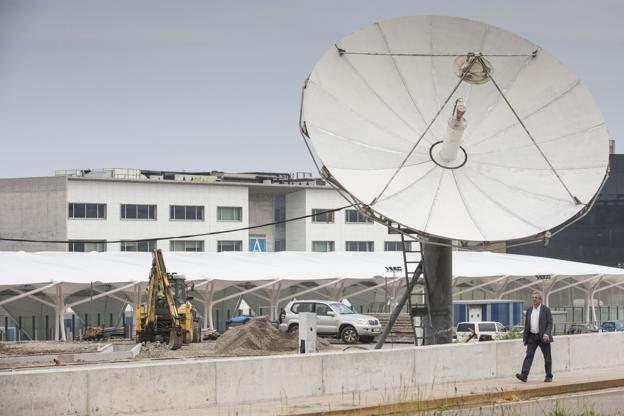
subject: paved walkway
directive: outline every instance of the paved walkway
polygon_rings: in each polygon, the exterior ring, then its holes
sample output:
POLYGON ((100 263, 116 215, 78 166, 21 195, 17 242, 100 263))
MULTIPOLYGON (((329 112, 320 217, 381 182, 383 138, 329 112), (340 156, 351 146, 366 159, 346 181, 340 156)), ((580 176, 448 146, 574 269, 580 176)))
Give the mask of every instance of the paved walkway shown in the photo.
MULTIPOLYGON (((192 409, 174 412, 181 416, 217 416, 250 415, 258 416, 291 415, 377 415, 415 412, 440 409, 455 406, 466 406, 523 400, 540 397, 579 392, 600 390, 619 387, 624 387, 624 366, 615 368, 556 373, 553 383, 543 383, 543 375, 536 374, 530 377, 528 383, 522 383, 513 377, 461 383, 449 383, 424 386, 415 389, 372 391, 307 398, 259 402, 245 405, 192 409)), ((150 412, 139 415, 170 415, 175 411, 169 410, 164 412, 150 412)))

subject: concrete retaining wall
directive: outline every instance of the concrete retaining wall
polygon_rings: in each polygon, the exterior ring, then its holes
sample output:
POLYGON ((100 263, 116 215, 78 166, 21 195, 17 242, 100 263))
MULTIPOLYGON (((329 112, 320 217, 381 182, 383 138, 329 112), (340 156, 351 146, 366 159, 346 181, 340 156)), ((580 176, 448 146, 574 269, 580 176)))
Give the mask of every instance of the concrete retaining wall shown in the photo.
POLYGON ((122 360, 126 360, 134 358, 140 353, 141 344, 108 344, 97 352, 77 353, 55 354, 30 355, 24 356, 10 356, 0 358, 0 367, 19 366, 23 366, 44 363, 51 363, 55 358, 59 359, 62 363, 81 362, 90 362, 122 360))
MULTIPOLYGON (((0 373, 0 396, 2 400, 2 414, 21 415, 103 415, 235 404, 263 400, 286 400, 296 398, 358 391, 409 388, 445 382, 459 382, 512 376, 519 370, 524 354, 524 347, 519 340, 357 352, 228 359, 106 365, 0 373)), ((557 337, 553 345, 554 373, 582 369, 624 365, 624 332, 557 337)), ((543 377, 543 359, 537 351, 532 376, 543 377)))

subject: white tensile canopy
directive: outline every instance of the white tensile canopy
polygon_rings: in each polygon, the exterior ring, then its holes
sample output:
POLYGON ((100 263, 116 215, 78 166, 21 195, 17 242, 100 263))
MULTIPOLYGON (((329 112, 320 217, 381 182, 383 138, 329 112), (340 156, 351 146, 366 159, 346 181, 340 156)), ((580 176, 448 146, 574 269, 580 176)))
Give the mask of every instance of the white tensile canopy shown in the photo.
MULTIPOLYGON (((168 271, 181 274, 194 283, 195 300, 204 311, 204 325, 213 327, 212 309, 214 305, 249 294, 266 300, 271 306, 270 315, 276 319, 279 306, 294 298, 309 294, 336 299, 358 296, 376 289, 389 290, 396 299, 405 282, 402 272, 390 269, 403 265, 402 252, 378 252, 362 253, 344 252, 322 253, 297 252, 261 253, 186 253, 170 252, 164 254, 168 271)), ((51 307, 58 318, 69 307, 84 305, 97 299, 108 297, 127 304, 138 302, 147 281, 151 260, 151 253, 110 252, 98 253, 42 252, 38 253, 13 252, 0 252, 0 305, 6 308, 24 298, 51 307)), ((477 289, 487 289, 494 297, 503 298, 521 290, 536 287, 544 290, 546 303, 551 294, 573 287, 583 290, 591 300, 595 293, 612 288, 624 289, 624 269, 537 257, 487 252, 453 251, 454 294, 458 295, 477 289)), ((65 339, 63 326, 55 331, 57 338, 65 339)))
POLYGON ((608 163, 608 134, 602 115, 585 86, 554 57, 531 42, 499 28, 466 19, 438 16, 418 16, 393 19, 368 26, 340 40, 325 53, 313 70, 304 90, 302 121, 313 148, 324 167, 324 176, 347 192, 350 198, 388 220, 428 235, 463 241, 508 241, 516 239, 535 238, 577 216, 591 203, 606 176, 608 163), (448 123, 459 98, 466 107, 463 141, 455 159, 444 160, 440 152, 449 136, 448 123), (483 54, 471 69, 475 78, 462 78, 462 63, 466 63, 470 53, 483 54), (478 75, 485 73, 484 65, 490 74, 479 82, 478 75))

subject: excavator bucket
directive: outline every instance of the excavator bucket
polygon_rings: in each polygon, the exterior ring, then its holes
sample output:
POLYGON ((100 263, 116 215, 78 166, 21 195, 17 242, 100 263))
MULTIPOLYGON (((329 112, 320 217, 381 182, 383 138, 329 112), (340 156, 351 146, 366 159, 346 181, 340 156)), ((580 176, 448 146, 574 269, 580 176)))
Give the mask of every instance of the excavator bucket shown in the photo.
POLYGON ((170 332, 168 345, 171 350, 176 350, 182 347, 183 343, 183 336, 180 330, 175 328, 172 328, 170 332))

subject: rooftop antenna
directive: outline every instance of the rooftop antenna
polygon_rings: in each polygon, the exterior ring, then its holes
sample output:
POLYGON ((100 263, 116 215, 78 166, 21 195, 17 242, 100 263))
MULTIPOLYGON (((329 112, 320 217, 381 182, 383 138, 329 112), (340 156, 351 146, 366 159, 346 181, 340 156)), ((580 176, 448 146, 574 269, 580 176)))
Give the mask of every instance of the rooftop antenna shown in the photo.
POLYGON ((530 41, 491 25, 456 17, 414 16, 378 22, 346 36, 325 52, 304 84, 300 115, 300 129, 322 176, 363 213, 400 234, 404 243, 415 240, 421 243, 422 255, 403 245, 407 290, 391 317, 389 328, 406 302, 412 317, 422 318, 429 343, 451 343, 452 313, 452 248, 487 249, 495 245, 519 245, 548 240, 588 212, 608 175, 609 136, 604 121, 587 88, 559 61, 530 41), (421 295, 420 302, 413 303, 415 295, 421 295))

